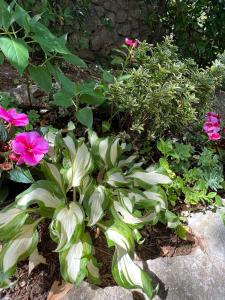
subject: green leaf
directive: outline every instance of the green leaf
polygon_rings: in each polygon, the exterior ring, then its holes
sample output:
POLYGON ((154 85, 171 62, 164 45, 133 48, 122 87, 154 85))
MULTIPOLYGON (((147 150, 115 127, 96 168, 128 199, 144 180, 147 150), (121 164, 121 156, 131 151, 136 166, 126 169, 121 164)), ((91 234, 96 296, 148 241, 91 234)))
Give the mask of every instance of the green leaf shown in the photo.
POLYGON ((64 205, 57 208, 53 217, 50 227, 50 232, 53 239, 58 242, 57 248, 55 250, 56 252, 60 252, 65 250, 69 248, 71 244, 77 241, 80 236, 82 232, 84 219, 84 213, 82 208, 79 204, 71 201, 68 207, 64 205))
POLYGON ((0 64, 1 66, 4 62, 4 56, 2 52, 0 52, 0 64))
POLYGON ((10 180, 17 182, 24 183, 33 183, 34 181, 34 180, 29 170, 30 169, 19 167, 17 166, 9 172, 9 176, 10 180))
POLYGON ((71 106, 72 106, 72 99, 71 95, 66 92, 68 91, 62 90, 53 95, 54 101, 53 103, 56 105, 67 108, 71 106))
POLYGON ((80 123, 87 127, 88 128, 92 128, 93 122, 93 113, 91 108, 87 107, 81 109, 75 113, 76 117, 80 123))
POLYGON ((166 220, 167 220, 167 224, 169 228, 176 228, 181 223, 179 217, 175 214, 168 210, 167 210, 165 214, 166 220))
POLYGON ((0 204, 5 203, 3 202, 7 199, 9 192, 9 187, 6 185, 1 185, 0 188, 0 204))
POLYGON ((87 66, 85 62, 80 58, 76 55, 72 54, 64 54, 63 57, 68 63, 73 64, 73 65, 78 67, 87 68, 87 66))
POLYGON ((7 139, 8 135, 6 130, 2 123, 0 123, 0 141, 3 143, 5 143, 7 139))
POLYGON ((52 87, 52 83, 51 76, 48 71, 47 67, 43 66, 30 66, 29 68, 29 72, 32 78, 45 92, 49 93, 52 87))
POLYGON ((1 39, 0 37, 0 48, 10 63, 18 70, 21 75, 25 69, 28 65, 29 63, 28 58, 29 60, 29 53, 25 43, 20 39, 2 37, 1 39))
POLYGON ((111 126, 111 123, 107 121, 103 121, 102 124, 102 132, 104 133, 109 131, 111 126))

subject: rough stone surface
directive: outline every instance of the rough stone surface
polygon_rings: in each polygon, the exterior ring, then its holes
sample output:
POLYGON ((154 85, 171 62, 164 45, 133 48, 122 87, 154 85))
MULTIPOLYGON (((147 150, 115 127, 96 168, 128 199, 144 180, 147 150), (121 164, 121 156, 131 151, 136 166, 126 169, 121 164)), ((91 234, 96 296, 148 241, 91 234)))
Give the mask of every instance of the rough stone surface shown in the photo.
POLYGON ((98 288, 85 282, 83 282, 80 286, 80 287, 72 289, 63 299, 64 300, 133 300, 133 296, 131 292, 119 287, 109 287, 102 289, 103 288, 98 288))
MULTIPOLYGON (((151 35, 151 31, 146 24, 146 18, 155 9, 155 5, 148 5, 147 1, 135 0, 90 0, 85 25, 87 44, 89 46, 89 50, 98 56, 108 56, 112 48, 114 48, 122 44, 125 37, 136 38, 141 40, 148 39, 151 35), (100 33, 104 32, 104 34, 100 33)), ((69 38, 71 46, 77 51, 80 50, 80 54, 82 51, 79 47, 79 42, 83 37, 82 27, 78 30, 72 25, 68 32, 70 32, 69 38)), ((85 53, 81 56, 85 58, 85 53)))

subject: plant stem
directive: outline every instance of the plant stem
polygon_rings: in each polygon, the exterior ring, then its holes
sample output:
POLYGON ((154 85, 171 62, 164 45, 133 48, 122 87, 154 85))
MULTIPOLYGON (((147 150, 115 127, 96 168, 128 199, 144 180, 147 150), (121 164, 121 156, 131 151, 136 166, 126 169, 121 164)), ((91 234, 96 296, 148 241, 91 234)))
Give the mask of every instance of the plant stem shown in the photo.
POLYGON ((26 84, 28 99, 29 103, 32 108, 32 100, 30 90, 30 83, 27 71, 25 74, 26 80, 26 84))
POLYGON ((73 187, 73 201, 76 202, 76 189, 77 188, 73 187))

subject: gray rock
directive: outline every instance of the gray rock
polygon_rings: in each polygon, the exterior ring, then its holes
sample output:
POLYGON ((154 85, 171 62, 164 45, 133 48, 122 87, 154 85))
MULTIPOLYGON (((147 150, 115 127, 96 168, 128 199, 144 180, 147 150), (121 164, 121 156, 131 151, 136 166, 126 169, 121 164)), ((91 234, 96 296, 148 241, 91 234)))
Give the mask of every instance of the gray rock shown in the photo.
POLYGON ((225 278, 224 274, 225 270, 225 228, 223 223, 218 214, 213 213, 208 211, 206 214, 198 213, 193 215, 189 220, 189 224, 193 231, 197 236, 200 241, 199 246, 195 249, 191 255, 162 258, 147 261, 146 263, 142 263, 143 267, 154 274, 161 284, 159 295, 160 299, 173 300, 221 300, 225 299, 225 278))
POLYGON ((131 292, 127 290, 117 286, 104 288, 105 289, 99 288, 98 288, 86 282, 83 282, 80 286, 72 289, 63 299, 64 300, 133 300, 133 296, 131 292))

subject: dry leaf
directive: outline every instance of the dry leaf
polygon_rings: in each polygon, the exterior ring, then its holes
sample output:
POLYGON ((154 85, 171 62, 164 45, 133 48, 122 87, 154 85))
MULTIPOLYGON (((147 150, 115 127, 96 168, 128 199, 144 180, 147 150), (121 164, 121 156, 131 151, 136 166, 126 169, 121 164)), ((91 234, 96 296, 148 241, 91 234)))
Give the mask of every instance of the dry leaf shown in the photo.
POLYGON ((74 285, 70 283, 62 282, 61 284, 57 281, 55 281, 52 286, 48 295, 47 300, 60 300, 72 289, 74 285))
POLYGON ((42 264, 40 263, 46 264, 46 259, 41 255, 39 253, 37 249, 37 247, 30 256, 29 259, 29 267, 28 274, 32 273, 31 272, 37 265, 42 264))

